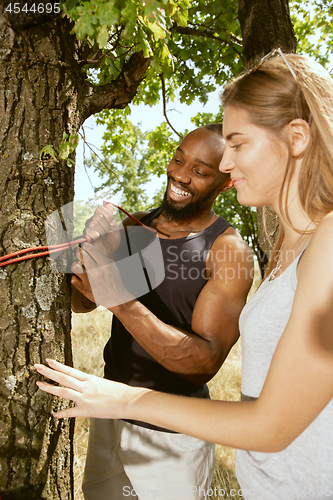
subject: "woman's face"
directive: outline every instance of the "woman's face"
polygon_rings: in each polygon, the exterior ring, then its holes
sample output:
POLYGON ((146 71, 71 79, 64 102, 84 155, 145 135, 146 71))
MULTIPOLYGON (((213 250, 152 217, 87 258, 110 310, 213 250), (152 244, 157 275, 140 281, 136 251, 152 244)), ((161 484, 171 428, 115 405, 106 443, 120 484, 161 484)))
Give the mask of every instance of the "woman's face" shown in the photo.
POLYGON ((252 124, 247 111, 231 106, 226 106, 224 114, 223 134, 226 142, 226 149, 220 164, 220 170, 230 174, 237 192, 237 199, 242 205, 255 206, 272 206, 276 211, 278 207, 278 199, 288 159, 288 148, 285 142, 265 129, 252 124))

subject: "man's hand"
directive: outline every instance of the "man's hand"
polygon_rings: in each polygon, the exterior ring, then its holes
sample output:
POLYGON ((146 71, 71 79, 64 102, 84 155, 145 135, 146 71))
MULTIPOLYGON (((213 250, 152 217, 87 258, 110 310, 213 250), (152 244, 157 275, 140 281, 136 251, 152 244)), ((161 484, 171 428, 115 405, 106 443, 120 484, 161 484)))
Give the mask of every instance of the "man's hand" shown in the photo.
POLYGON ((113 215, 113 205, 110 203, 103 203, 103 206, 99 206, 92 217, 86 221, 84 232, 84 235, 91 237, 93 241, 92 244, 98 251, 107 257, 112 257, 114 253, 118 248, 120 244, 121 236, 119 227, 116 222, 113 215))
POLYGON ((84 243, 81 247, 76 250, 76 256, 79 261, 72 264, 72 269, 73 275, 70 281, 74 287, 89 300, 110 309, 114 306, 128 302, 134 299, 134 296, 129 293, 122 282, 119 271, 113 260, 106 257, 96 249, 96 247, 88 243, 84 243))

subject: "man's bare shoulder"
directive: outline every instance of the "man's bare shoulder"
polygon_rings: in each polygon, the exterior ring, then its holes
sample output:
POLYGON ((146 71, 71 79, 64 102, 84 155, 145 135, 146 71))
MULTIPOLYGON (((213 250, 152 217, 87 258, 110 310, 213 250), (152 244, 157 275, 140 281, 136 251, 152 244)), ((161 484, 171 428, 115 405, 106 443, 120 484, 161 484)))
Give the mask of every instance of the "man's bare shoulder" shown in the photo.
POLYGON ((230 227, 217 237, 217 238, 211 248, 212 257, 214 260, 214 255, 219 251, 223 251, 227 253, 231 259, 231 257, 236 258, 236 260, 241 260, 246 259, 246 261, 251 262, 253 261, 253 253, 251 249, 247 243, 243 239, 239 232, 232 227, 230 227))
POLYGON ((208 254, 206 268, 208 277, 214 278, 212 281, 218 288, 220 292, 227 289, 228 296, 231 300, 236 297, 241 297, 244 302, 253 281, 253 274, 254 264, 253 253, 251 249, 238 232, 234 228, 230 227, 224 232, 217 237, 208 254))
MULTIPOLYGON (((206 267, 208 277, 209 276, 221 277, 221 274, 229 273, 234 276, 239 275, 241 269, 247 278, 233 281, 242 281, 246 290, 251 286, 253 275, 252 277, 254 263, 252 250, 237 231, 234 228, 230 227, 225 231, 219 235, 213 244, 207 256, 206 267)), ((226 277, 219 281, 225 282, 229 281, 226 278, 226 277)))

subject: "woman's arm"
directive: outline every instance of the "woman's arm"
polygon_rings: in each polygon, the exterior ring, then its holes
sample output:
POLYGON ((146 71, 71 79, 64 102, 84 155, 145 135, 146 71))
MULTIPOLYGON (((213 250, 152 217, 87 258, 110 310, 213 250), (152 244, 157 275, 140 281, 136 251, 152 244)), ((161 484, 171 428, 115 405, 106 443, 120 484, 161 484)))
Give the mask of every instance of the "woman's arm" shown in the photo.
MULTIPOLYGON (((239 435, 239 429, 244 429, 247 433, 252 426, 251 422, 256 422, 256 402, 237 403, 233 402, 225 402, 171 395, 144 388, 132 387, 119 383, 86 374, 52 360, 47 360, 51 368, 41 365, 35 365, 38 372, 60 384, 63 388, 38 381, 39 388, 51 394, 74 401, 77 406, 60 411, 53 415, 59 418, 81 416, 97 418, 114 418, 137 419, 149 422, 159 426, 163 423, 163 427, 194 436, 212 442, 222 442, 228 445, 240 447, 246 436, 239 435), (228 439, 230 433, 237 436, 236 442, 232 437, 228 439), (223 421, 229 427, 223 429, 223 421)), ((257 448, 257 440, 254 432, 249 432, 248 447, 257 448)))
POLYGON ((329 215, 318 227, 301 261, 299 268, 299 281, 290 319, 277 347, 260 397, 255 402, 225 402, 205 400, 169 395, 139 388, 134 388, 90 376, 51 361, 52 370, 45 367, 37 368, 39 372, 67 388, 57 387, 38 382, 39 387, 47 392, 75 401, 78 406, 58 413, 58 417, 85 415, 103 418, 126 418, 144 421, 213 442, 237 448, 268 452, 282 451, 312 422, 331 400, 333 394, 333 215, 329 215))

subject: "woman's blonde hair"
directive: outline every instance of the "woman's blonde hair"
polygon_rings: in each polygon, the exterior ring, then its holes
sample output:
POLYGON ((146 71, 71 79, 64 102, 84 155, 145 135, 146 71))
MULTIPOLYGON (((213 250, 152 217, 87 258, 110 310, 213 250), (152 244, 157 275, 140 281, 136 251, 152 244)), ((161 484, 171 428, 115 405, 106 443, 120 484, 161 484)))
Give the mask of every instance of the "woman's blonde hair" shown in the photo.
MULTIPOLYGON (((283 57, 277 56, 269 58, 259 67, 240 76, 228 84, 221 95, 223 106, 231 106, 243 109, 247 112, 253 124, 267 129, 283 139, 281 131, 293 119, 300 118, 309 123, 311 132, 311 139, 308 147, 303 156, 302 168, 299 174, 299 182, 298 186, 301 205, 309 217, 314 223, 318 223, 325 215, 333 210, 333 81, 329 74, 318 64, 311 61, 306 57, 293 54, 286 54, 285 58, 290 66, 289 69, 283 57)), ((288 187, 295 172, 295 162, 290 153, 285 176, 280 192, 279 204, 281 213, 290 225, 291 223, 287 208, 288 194, 288 187)), ((268 266, 268 271, 272 268, 283 239, 283 232, 281 229, 268 266)), ((303 232, 296 228, 299 233, 303 232)))

